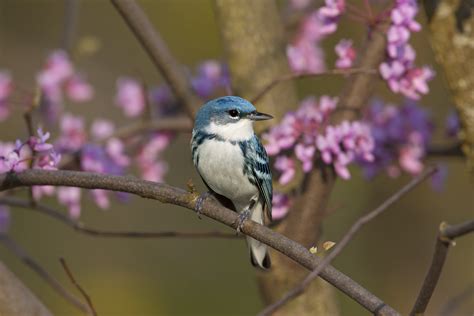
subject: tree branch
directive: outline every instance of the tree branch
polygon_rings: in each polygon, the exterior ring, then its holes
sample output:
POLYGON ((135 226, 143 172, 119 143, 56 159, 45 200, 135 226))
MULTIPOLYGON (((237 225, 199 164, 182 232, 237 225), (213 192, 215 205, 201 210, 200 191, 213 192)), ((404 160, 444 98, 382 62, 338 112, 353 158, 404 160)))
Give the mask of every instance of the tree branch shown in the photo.
POLYGON ((454 239, 461 237, 469 233, 474 232, 474 220, 455 225, 449 225, 445 222, 441 223, 436 241, 435 248, 431 264, 412 310, 410 316, 420 315, 424 314, 433 293, 435 289, 442 271, 444 264, 446 260, 449 248, 453 243, 454 239))
POLYGON ((251 101, 255 105, 261 98, 278 84, 286 81, 298 79, 309 78, 318 78, 326 76, 335 75, 348 75, 360 73, 371 74, 377 74, 377 71, 374 69, 355 68, 351 69, 333 69, 318 73, 292 73, 284 75, 275 79, 262 89, 251 101))
POLYGON ((74 220, 55 209, 46 205, 38 203, 33 205, 28 201, 12 197, 0 197, 0 204, 26 209, 33 210, 40 213, 55 219, 80 233, 96 237, 121 238, 204 238, 214 238, 239 239, 242 237, 234 233, 229 233, 217 231, 203 232, 192 232, 170 231, 149 232, 131 231, 110 231, 91 228, 86 226, 82 223, 74 220))
POLYGON ((0 242, 17 257, 27 266, 35 272, 60 295, 67 301, 74 306, 79 310, 89 315, 92 315, 91 311, 88 306, 84 304, 76 297, 68 291, 52 276, 23 249, 15 241, 5 234, 0 234, 0 242))
POLYGON ((87 293, 79 284, 75 279, 64 258, 60 258, 60 262, 63 268, 68 276, 70 280, 73 284, 79 291, 85 299, 90 309, 93 316, 97 316, 97 313, 93 305, 92 301, 90 297, 87 293))
POLYGON ((387 199, 375 209, 358 219, 344 235, 343 237, 317 267, 297 286, 287 293, 279 300, 265 308, 259 315, 264 316, 271 315, 286 304, 297 297, 302 294, 311 283, 321 272, 325 267, 329 265, 336 256, 342 252, 342 251, 355 236, 360 229, 366 224, 377 217, 414 188, 436 172, 436 168, 432 167, 426 170, 403 187, 387 199))
POLYGON ((188 114, 193 118, 198 108, 202 103, 199 99, 193 92, 187 76, 184 70, 180 64, 171 53, 165 42, 149 20, 145 13, 135 0, 111 0, 113 4, 135 35, 156 66, 170 86, 177 99, 183 103, 188 114))
POLYGON ((31 290, 27 288, 19 278, 13 273, 0 261, 0 315, 17 316, 33 315, 38 316, 52 316, 53 314, 48 309, 36 296, 31 290))
MULTIPOLYGON (((8 173, 0 174, 0 192, 19 187, 26 187, 35 185, 71 186, 89 189, 99 189, 126 192, 146 198, 177 205, 190 209, 195 210, 197 197, 195 193, 191 193, 181 189, 164 184, 142 180, 132 177, 69 171, 26 170, 20 173, 8 173)), ((252 221, 245 221, 242 228, 243 233, 260 241, 277 250, 306 268, 313 270, 323 261, 309 252, 305 247, 282 235, 252 221)), ((360 304, 369 311, 381 315, 400 315, 394 309, 387 305, 379 298, 333 267, 329 265, 321 272, 320 276, 360 304)), ((234 212, 221 206, 215 201, 208 199, 202 203, 201 214, 236 229, 238 224, 238 215, 234 212)))

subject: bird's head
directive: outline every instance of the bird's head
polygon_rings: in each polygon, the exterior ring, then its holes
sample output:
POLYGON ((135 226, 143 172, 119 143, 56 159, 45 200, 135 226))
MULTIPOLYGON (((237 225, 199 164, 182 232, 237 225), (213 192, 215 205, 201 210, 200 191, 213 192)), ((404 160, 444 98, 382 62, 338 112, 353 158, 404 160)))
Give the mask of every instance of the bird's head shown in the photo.
POLYGON ((201 107, 196 116, 194 129, 204 131, 208 133, 215 134, 224 139, 231 140, 247 140, 253 136, 253 121, 267 120, 273 118, 271 115, 258 112, 254 106, 248 101, 242 98, 234 96, 226 96, 209 101, 201 107))

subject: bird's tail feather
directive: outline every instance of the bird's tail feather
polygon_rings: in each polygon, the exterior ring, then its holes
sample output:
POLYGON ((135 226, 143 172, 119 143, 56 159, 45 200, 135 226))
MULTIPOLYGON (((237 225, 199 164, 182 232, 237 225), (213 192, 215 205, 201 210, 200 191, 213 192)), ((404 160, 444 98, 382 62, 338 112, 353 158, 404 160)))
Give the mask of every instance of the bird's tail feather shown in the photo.
MULTIPOLYGON (((253 266, 258 267, 265 270, 271 268, 271 262, 267 247, 267 246, 259 241, 254 239, 250 237, 246 237, 250 255, 251 262, 253 266)), ((256 222, 263 224, 264 220, 263 208, 261 203, 258 203, 254 208, 251 215, 251 219, 256 222)))

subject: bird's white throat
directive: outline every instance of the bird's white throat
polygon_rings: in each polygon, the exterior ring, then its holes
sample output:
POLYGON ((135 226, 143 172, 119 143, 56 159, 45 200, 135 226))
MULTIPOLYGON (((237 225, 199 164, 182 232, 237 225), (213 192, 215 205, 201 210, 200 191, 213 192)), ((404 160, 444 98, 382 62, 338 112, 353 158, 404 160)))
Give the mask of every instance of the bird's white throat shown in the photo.
POLYGON ((249 139, 253 137, 254 133, 253 126, 253 121, 246 119, 242 119, 235 123, 231 123, 223 125, 219 125, 213 122, 212 121, 207 129, 207 133, 215 134, 223 139, 231 141, 244 141, 249 139))

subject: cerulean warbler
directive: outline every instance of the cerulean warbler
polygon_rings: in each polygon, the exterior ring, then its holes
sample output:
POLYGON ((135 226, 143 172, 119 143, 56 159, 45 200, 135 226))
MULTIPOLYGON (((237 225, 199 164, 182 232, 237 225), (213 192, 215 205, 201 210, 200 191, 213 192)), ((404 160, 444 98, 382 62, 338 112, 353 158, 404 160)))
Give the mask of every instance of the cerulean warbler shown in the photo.
MULTIPOLYGON (((253 121, 272 119, 270 115, 257 112, 255 107, 249 102, 239 97, 233 96, 227 96, 212 100, 203 105, 197 113, 191 143, 193 162, 206 185, 212 193, 223 196, 231 201, 235 209, 239 214, 240 226, 247 217, 260 224, 264 224, 264 209, 271 220, 272 198, 272 183, 268 157, 264 148, 255 134, 253 128, 253 121)), ((269 268, 271 264, 266 245, 247 236, 248 245, 252 264, 265 269, 269 268)))

